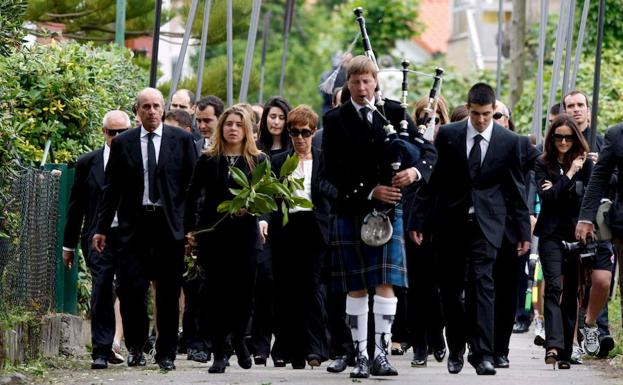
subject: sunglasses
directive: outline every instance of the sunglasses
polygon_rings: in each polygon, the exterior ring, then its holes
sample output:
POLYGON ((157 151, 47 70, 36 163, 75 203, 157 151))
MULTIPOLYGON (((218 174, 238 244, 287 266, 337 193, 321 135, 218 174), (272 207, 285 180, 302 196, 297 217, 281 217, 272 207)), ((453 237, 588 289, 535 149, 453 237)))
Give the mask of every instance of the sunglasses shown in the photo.
POLYGON ((574 135, 563 135, 555 133, 553 136, 556 142, 561 142, 564 140, 567 142, 573 142, 575 138, 574 135))
MULTIPOLYGON (((431 117, 427 117, 429 118, 418 118, 417 123, 417 125, 426 125, 430 123, 432 119, 431 117)), ((437 115, 435 118, 434 116, 435 121, 435 125, 439 124, 440 120, 440 119, 437 115)))
POLYGON ((109 136, 113 137, 128 130, 130 128, 114 129, 108 129, 107 127, 106 132, 106 134, 109 136))
POLYGON ((289 136, 290 136, 295 138, 301 136, 304 138, 308 138, 312 136, 313 134, 312 130, 306 129, 302 129, 300 130, 295 128, 291 128, 290 130, 289 128, 289 136))
POLYGON ((492 117, 494 118, 492 119, 498 120, 502 118, 503 117, 510 118, 501 112, 495 112, 492 117))

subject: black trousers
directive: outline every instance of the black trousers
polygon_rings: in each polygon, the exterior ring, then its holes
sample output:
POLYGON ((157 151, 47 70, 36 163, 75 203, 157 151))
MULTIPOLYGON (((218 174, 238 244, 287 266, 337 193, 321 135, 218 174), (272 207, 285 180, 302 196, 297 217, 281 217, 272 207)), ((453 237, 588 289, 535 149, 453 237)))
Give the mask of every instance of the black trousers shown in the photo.
POLYGON ((208 342, 203 339, 199 334, 200 324, 202 322, 201 315, 201 299, 204 295, 205 287, 205 277, 196 277, 195 279, 189 280, 184 279, 182 287, 184 292, 184 306, 182 322, 183 330, 183 341, 187 348, 199 351, 204 351, 208 350, 208 342))
POLYGON ((106 248, 100 253, 91 248, 86 256, 85 261, 91 273, 92 285, 90 305, 91 305, 91 325, 92 355, 93 359, 98 358, 108 358, 111 352, 115 331, 114 299, 113 290, 113 283, 114 277, 119 267, 119 260, 115 251, 118 246, 118 237, 117 230, 113 227, 108 235, 106 248))
MULTIPOLYGON (((509 345, 518 305, 518 297, 525 296, 525 288, 523 293, 519 292, 519 279, 525 280, 525 274, 519 274, 520 270, 524 269, 530 253, 517 257, 516 245, 508 241, 505 237, 496 259, 494 267, 495 299, 494 353, 498 356, 507 356, 509 353, 509 345)), ((521 301, 522 308, 525 301, 521 301)), ((527 285, 524 281, 523 288, 527 285)))
POLYGON ((292 362, 305 360, 311 353, 317 355, 323 360, 328 359, 328 344, 325 331, 326 317, 326 296, 321 287, 321 280, 322 264, 325 258, 326 247, 319 229, 313 212, 298 212, 290 215, 288 224, 273 236, 273 271, 275 283, 275 307, 276 317, 282 336, 286 353, 292 362))
POLYGON ((271 350, 271 341, 274 328, 274 311, 273 307, 274 287, 272 268, 272 259, 271 255, 272 251, 267 243, 262 251, 258 252, 258 260, 256 276, 256 285, 254 293, 252 326, 251 333, 251 349, 253 354, 257 356, 268 357, 271 350))
POLYGON ((493 266, 496 258, 497 250, 484 236, 478 224, 472 220, 463 225, 460 232, 453 233, 451 238, 438 238, 437 246, 440 250, 439 263, 445 267, 441 284, 441 290, 443 309, 446 321, 446 336, 450 352, 458 353, 464 350, 466 341, 470 344, 471 350, 477 360, 491 360, 494 353, 494 293, 493 266))
POLYGON ((573 235, 565 237, 555 235, 539 238, 539 253, 542 266, 545 284, 544 297, 544 313, 546 341, 545 345, 547 349, 554 348, 558 349, 560 358, 568 361, 572 355, 574 330, 577 319, 579 262, 575 256, 564 251, 561 240, 573 241, 573 235))
POLYGON ((429 346, 436 350, 445 347, 443 332, 444 325, 439 290, 439 268, 430 242, 426 239, 421 246, 416 246, 408 237, 406 243, 407 263, 409 282, 409 288, 407 292, 407 306, 408 328, 414 350, 418 348, 428 350, 429 346))
POLYGON ((256 238, 250 239, 250 234, 256 234, 249 226, 257 226, 254 219, 243 218, 224 222, 219 225, 215 233, 210 233, 205 242, 199 239, 199 262, 202 266, 206 274, 205 293, 201 299, 201 309, 202 317, 205 321, 200 324, 200 336, 205 340, 211 341, 215 359, 223 359, 230 348, 230 340, 235 348, 241 348, 250 332, 257 261, 256 238))
POLYGON ((134 236, 129 244, 120 244, 119 251, 120 265, 118 279, 118 294, 126 344, 128 350, 142 351, 149 334, 149 320, 147 312, 147 294, 150 281, 154 282, 155 287, 156 321, 158 336, 156 343, 156 361, 165 358, 175 359, 177 347, 179 316, 179 298, 184 267, 183 257, 184 251, 184 241, 174 239, 171 235, 165 215, 161 209, 151 212, 145 212, 138 218, 134 236))

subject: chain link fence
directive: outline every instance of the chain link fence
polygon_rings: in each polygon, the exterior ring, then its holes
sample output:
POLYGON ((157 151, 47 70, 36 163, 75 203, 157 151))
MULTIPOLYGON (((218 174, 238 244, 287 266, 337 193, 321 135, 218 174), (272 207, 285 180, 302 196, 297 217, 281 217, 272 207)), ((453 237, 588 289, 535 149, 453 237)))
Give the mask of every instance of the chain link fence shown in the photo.
POLYGON ((10 202, 4 214, 4 226, 11 222, 15 236, 0 239, 0 309, 13 308, 23 308, 41 315, 55 306, 55 287, 57 232, 59 201, 60 171, 47 171, 32 169, 23 169, 11 184, 10 202))

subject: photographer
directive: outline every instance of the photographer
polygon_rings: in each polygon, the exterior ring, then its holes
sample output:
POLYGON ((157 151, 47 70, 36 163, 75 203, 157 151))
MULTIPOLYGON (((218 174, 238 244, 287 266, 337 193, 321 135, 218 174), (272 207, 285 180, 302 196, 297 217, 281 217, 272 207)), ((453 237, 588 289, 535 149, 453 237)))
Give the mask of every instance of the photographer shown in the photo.
POLYGON ((573 343, 574 330, 577 317, 578 274, 579 264, 576 254, 566 251, 562 241, 571 242, 575 241, 574 230, 580 208, 584 188, 587 184, 592 170, 592 162, 586 162, 588 149, 587 143, 572 117, 563 113, 554 120, 546 135, 543 154, 537 161, 535 175, 542 205, 534 233, 540 237, 539 248, 545 282, 545 308, 546 350, 545 363, 554 365, 558 363, 559 369, 569 369, 573 343))

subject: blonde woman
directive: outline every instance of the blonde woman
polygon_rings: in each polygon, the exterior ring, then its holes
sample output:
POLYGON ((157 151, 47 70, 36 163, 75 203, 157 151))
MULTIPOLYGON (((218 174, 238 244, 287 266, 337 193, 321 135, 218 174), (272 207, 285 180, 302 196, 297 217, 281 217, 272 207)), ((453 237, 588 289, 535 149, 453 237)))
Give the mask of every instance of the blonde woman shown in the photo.
MULTIPOLYGON (((211 340, 213 345, 214 361, 209 369, 209 373, 224 373, 226 365, 226 337, 232 335, 232 344, 241 367, 248 370, 251 366, 251 358, 245 342, 245 335, 251 316, 257 252, 260 244, 257 219, 242 208, 236 215, 228 217, 217 225, 214 231, 195 236, 191 231, 188 238, 198 247, 198 262, 205 273, 206 285, 202 301, 203 321, 200 326, 202 336, 211 340)), ((249 178, 255 166, 267 157, 257 148, 253 139, 252 119, 246 109, 235 105, 226 110, 220 118, 209 150, 199 158, 190 187, 189 206, 186 226, 190 229, 205 229, 211 227, 222 218, 223 214, 216 211, 217 207, 221 202, 234 198, 229 189, 240 188, 234 181, 228 168, 234 166, 243 171, 249 178)))

